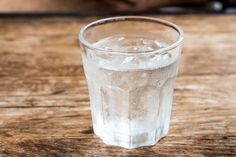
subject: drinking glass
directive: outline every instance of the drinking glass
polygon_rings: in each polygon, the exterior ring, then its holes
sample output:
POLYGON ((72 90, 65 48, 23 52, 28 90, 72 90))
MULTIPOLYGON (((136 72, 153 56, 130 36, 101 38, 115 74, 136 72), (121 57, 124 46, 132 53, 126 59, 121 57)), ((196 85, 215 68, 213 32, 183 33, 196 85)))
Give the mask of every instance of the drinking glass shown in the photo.
POLYGON ((137 16, 126 16, 122 17, 115 17, 99 20, 91 23, 82 28, 79 34, 79 38, 83 63, 84 70, 88 85, 94 133, 101 138, 105 144, 115 145, 127 148, 133 148, 156 144, 158 140, 167 135, 169 126, 173 95, 173 90, 180 60, 181 54, 181 47, 183 40, 183 32, 179 27, 172 23, 158 18, 137 16))

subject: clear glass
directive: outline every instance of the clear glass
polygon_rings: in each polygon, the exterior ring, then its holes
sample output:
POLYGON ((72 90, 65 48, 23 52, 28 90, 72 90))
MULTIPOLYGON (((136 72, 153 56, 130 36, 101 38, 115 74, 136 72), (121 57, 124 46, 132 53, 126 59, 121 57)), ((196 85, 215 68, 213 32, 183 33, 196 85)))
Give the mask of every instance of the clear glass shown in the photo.
POLYGON ((93 128, 96 135, 100 137, 105 144, 115 145, 127 148, 134 148, 142 146, 153 145, 168 133, 172 103, 174 86, 181 55, 181 47, 183 39, 183 33, 181 29, 172 23, 156 18, 132 16, 126 16, 124 17, 116 17, 99 20, 91 23, 81 29, 79 37, 84 69, 88 84, 93 124, 93 128))

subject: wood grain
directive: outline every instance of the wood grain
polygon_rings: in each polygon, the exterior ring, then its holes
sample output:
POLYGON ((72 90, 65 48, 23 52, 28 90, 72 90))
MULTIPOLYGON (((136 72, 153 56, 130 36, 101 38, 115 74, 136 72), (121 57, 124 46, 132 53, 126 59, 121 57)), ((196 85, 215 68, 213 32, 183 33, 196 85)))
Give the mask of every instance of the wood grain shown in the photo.
POLYGON ((161 18, 172 21, 184 29, 186 36, 183 51, 182 63, 179 76, 175 87, 173 108, 169 135, 152 147, 146 147, 129 150, 103 144, 100 139, 93 134, 90 112, 87 84, 84 76, 79 47, 77 43, 77 33, 83 25, 98 18, 81 19, 77 18, 26 18, 14 19, 8 18, 0 19, 0 137, 0 157, 7 156, 88 156, 151 156, 236 156, 236 52, 236 15, 214 15, 210 16, 196 15, 182 15, 180 16, 161 16, 161 18))

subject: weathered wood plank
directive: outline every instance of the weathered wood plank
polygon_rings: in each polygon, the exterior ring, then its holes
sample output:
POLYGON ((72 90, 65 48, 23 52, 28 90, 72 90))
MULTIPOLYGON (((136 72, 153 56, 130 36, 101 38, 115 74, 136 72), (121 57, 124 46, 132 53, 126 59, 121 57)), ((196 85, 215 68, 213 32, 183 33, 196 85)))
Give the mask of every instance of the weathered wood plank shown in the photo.
MULTIPOLYGON (((0 30, 1 37, 0 38, 5 37, 19 37, 22 35, 44 35, 42 36, 51 35, 75 35, 79 32, 80 28, 86 24, 95 20, 103 18, 103 17, 80 18, 66 17, 62 17, 58 18, 57 17, 53 18, 4 18, 0 20, 1 29, 0 30)), ((200 36, 205 34, 205 35, 209 34, 217 36, 218 33, 235 33, 235 28, 236 24, 233 22, 236 18, 235 15, 220 15, 214 16, 210 15, 187 15, 169 16, 165 16, 153 16, 159 18, 160 18, 174 22, 178 25, 184 30, 186 35, 196 35, 200 36), (226 26, 226 23, 230 24, 226 26), (225 22, 218 22, 223 21, 225 22)), ((189 41, 185 40, 185 43, 189 41)), ((197 41, 203 41, 202 39, 197 41)), ((213 40, 215 39, 210 38, 213 40)))
POLYGON ((0 96, 33 96, 37 95, 41 96, 60 95, 67 95, 80 94, 84 93, 87 94, 87 83, 84 76, 71 77, 71 76, 64 77, 50 76, 46 77, 27 77, 29 78, 22 77, 16 78, 18 77, 1 77, 0 82, 0 96), (11 86, 9 89, 9 84, 11 84, 11 86))
POLYGON ((223 108, 219 105, 218 107, 213 105, 206 109, 198 106, 197 101, 195 104, 191 103, 191 107, 183 106, 184 105, 179 106, 175 102, 171 122, 170 134, 158 144, 152 147, 138 149, 131 151, 115 147, 108 146, 102 143, 96 136, 92 134, 90 113, 88 108, 81 110, 81 108, 43 108, 39 109, 27 108, 13 109, 11 108, 1 109, 1 121, 0 136, 5 154, 23 154, 27 156, 34 154, 46 156, 55 153, 62 157, 66 153, 69 155, 73 154, 101 156, 102 155, 107 155, 111 156, 118 152, 118 156, 127 155, 144 155, 151 156, 160 154, 163 155, 171 155, 175 156, 184 155, 196 156, 213 155, 217 156, 224 155, 233 156, 236 152, 235 146, 236 140, 235 131, 236 127, 235 122, 235 114, 231 112, 233 106, 227 105, 223 108), (5 118, 6 113, 10 116, 5 118), (103 150, 98 152, 96 149, 103 150))
MULTIPOLYGON (((62 52, 51 51, 47 52, 41 52, 38 50, 33 53, 29 54, 25 53, 1 53, 0 61, 0 65, 1 69, 0 74, 2 76, 15 76, 19 77, 24 76, 52 76, 50 75, 59 76, 77 76, 83 74, 82 64, 81 59, 79 52, 71 52, 65 53, 61 55, 62 52)), ((236 45, 230 46, 226 46, 222 43, 221 45, 200 47, 194 46, 190 48, 188 47, 184 48, 183 52, 182 63, 180 71, 182 75, 196 75, 200 74, 203 75, 207 75, 218 74, 218 75, 236 73, 236 64, 235 60, 236 54, 231 52, 235 50, 236 45), (198 53, 203 52, 198 56, 194 55, 194 53, 198 53), (207 57, 208 61, 204 62, 207 57), (217 53, 219 55, 213 55, 217 53)))
MULTIPOLYGON (((25 107, 30 106, 34 107, 41 106, 64 106, 68 105, 72 107, 77 105, 77 103, 88 104, 88 92, 86 80, 84 76, 78 77, 69 76, 67 77, 55 77, 30 77, 26 78, 8 77, 2 77, 0 81, 0 107, 10 107, 19 106, 25 107), (9 89, 9 84, 11 85, 9 89)), ((236 89, 236 75, 229 75, 223 76, 214 75, 206 76, 204 75, 196 76, 183 75, 178 77, 175 89, 175 101, 180 104, 191 103, 196 103, 201 107, 205 105, 232 105, 236 107, 234 104, 236 103, 236 91, 233 89, 236 89)))
MULTIPOLYGON (((1 69, 0 74, 2 76, 46 76, 55 75, 60 76, 77 75, 82 73, 82 63, 76 34, 82 26, 90 20, 85 20, 81 21, 74 18, 63 18, 59 20, 58 18, 52 19, 33 19, 29 20, 25 19, 21 20, 11 20, 7 19, 0 20, 0 25, 4 26, 0 31, 1 36, 0 41, 1 46, 0 51, 1 55, 0 60, 0 65, 1 69), (38 31, 34 31, 36 27, 38 31)), ((164 19, 170 20, 180 25, 185 30, 186 36, 183 52, 182 66, 180 72, 184 75, 190 74, 192 75, 225 74, 236 73, 235 64, 236 53, 232 53, 236 47, 236 24, 234 23, 225 27, 217 22, 225 19, 226 23, 232 21, 236 20, 235 16, 230 16, 212 16, 208 18, 200 16, 198 20, 196 17, 192 16, 184 18, 181 15, 175 18, 163 16, 164 19), (189 21, 192 17, 193 22, 189 21), (195 55, 200 53, 202 55, 195 55), (207 63, 205 60, 207 58, 207 63)))
MULTIPOLYGON (((79 79, 74 77, 51 79, 47 77, 43 78, 30 78, 27 83, 35 87, 33 91, 27 84, 20 85, 22 80, 16 81, 14 86, 19 86, 19 89, 24 89, 22 93, 16 97, 9 96, 12 100, 13 105, 9 101, 5 101, 5 107, 3 108, 4 99, 5 96, 1 96, 0 107, 0 138, 3 142, 4 154, 22 154, 29 156, 33 154, 48 155, 57 154, 61 156, 66 155, 77 154, 91 156, 100 156, 106 155, 111 156, 116 152, 120 152, 118 156, 127 155, 146 155, 151 156, 159 154, 164 155, 172 154, 173 156, 186 155, 191 151, 191 156, 199 155, 224 155, 233 156, 236 152, 236 135, 235 137, 236 124, 235 120, 236 104, 235 93, 236 79, 236 75, 220 76, 182 76, 178 79, 175 92, 170 132, 168 136, 155 146, 150 148, 144 148, 134 151, 130 151, 105 145, 96 136, 92 134, 90 113, 86 89, 86 84, 84 80, 79 82, 78 91, 71 90, 67 93, 60 93, 56 96, 50 95, 58 85, 70 89, 65 83, 72 86, 71 88, 77 88, 73 81, 79 79), (41 90, 42 86, 49 87, 45 90, 41 90), (223 82, 226 78, 228 81, 223 84, 217 82, 223 82), (22 106, 16 108, 17 102, 22 106), (102 152, 97 152, 96 149, 103 150, 102 152), (31 92, 32 96, 26 96, 31 92), (23 107, 32 107, 30 108, 21 108, 23 107), (79 99, 82 97, 86 99, 79 99), (6 108, 7 104, 9 108, 6 108)), ((0 95, 5 92, 0 89, 0 95)), ((10 95, 14 95, 10 89, 10 95)))

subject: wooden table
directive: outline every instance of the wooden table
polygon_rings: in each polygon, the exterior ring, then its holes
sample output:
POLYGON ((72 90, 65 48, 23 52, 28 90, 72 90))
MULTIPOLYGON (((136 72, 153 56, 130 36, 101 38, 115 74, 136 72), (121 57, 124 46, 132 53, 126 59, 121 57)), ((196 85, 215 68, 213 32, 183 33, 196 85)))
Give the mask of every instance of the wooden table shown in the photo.
POLYGON ((103 144, 100 139, 93 134, 92 127, 87 86, 83 71, 80 53, 76 35, 83 25, 98 18, 59 17, 43 18, 0 18, 0 157, 7 156, 32 157, 41 156, 96 156, 100 157, 109 156, 148 156, 152 157, 157 156, 236 156, 236 15, 179 15, 177 16, 158 16, 164 19, 172 21, 182 27, 186 35, 183 51, 182 65, 175 89, 170 131, 168 135, 153 147, 146 147, 130 150, 103 144))

